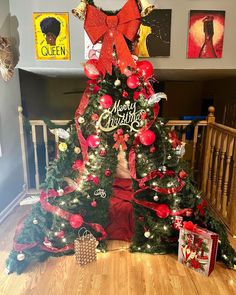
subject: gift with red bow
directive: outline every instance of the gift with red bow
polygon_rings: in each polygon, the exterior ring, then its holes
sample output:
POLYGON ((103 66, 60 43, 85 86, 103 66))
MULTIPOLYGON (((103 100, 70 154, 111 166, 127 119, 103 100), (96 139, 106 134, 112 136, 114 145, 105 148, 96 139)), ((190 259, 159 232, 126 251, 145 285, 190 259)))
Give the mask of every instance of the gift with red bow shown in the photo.
POLYGON ((209 276, 214 269, 216 259, 218 244, 218 234, 210 231, 204 228, 201 228, 194 224, 190 221, 186 222, 183 222, 183 226, 180 230, 179 236, 179 240, 178 261, 182 263, 186 266, 190 268, 207 276, 209 276))

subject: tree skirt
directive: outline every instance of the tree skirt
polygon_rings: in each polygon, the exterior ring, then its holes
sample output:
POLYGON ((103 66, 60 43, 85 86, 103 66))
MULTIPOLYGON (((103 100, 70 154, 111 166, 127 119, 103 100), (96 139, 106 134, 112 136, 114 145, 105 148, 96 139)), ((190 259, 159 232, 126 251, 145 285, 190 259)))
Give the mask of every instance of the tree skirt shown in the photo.
POLYGON ((113 193, 110 199, 109 218, 109 224, 106 229, 108 235, 108 239, 115 240, 119 240, 130 241, 132 238, 134 230, 134 223, 132 202, 133 196, 132 181, 129 179, 115 178, 113 185, 113 193))

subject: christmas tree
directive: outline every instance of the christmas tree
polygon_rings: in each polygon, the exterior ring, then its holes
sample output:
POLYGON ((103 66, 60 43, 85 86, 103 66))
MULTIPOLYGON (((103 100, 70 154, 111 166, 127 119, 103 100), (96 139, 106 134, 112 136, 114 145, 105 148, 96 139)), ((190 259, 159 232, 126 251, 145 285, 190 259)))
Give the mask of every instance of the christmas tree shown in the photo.
MULTIPOLYGON (((112 187, 118 162, 118 156, 121 151, 125 153, 133 183, 134 193, 133 201, 135 222, 135 230, 130 251, 164 254, 177 250, 179 229, 184 221, 191 221, 216 232, 220 235, 219 258, 223 259, 228 267, 233 268, 235 263, 235 252, 230 245, 223 225, 207 210, 206 205, 197 189, 185 162, 181 160, 183 146, 174 133, 165 125, 165 121, 158 116, 159 107, 158 102, 166 96, 162 93, 155 93, 152 87, 154 70, 149 61, 138 61, 136 57, 130 55, 130 50, 136 39, 140 20, 140 13, 135 0, 129 0, 119 12, 113 13, 109 12, 105 13, 94 6, 91 0, 87 6, 82 2, 82 12, 86 10, 85 29, 93 42, 103 39, 103 45, 99 59, 89 59, 85 65, 85 73, 89 79, 88 84, 75 115, 75 120, 67 130, 57 130, 61 139, 57 158, 50 164, 39 202, 34 205, 31 212, 17 227, 12 251, 7 261, 7 271, 21 273, 32 260, 43 261, 49 256, 59 256, 73 253, 75 240, 81 227, 88 229, 97 239, 101 250, 105 249, 106 229, 108 222, 109 198, 112 193, 112 187)), ((81 13, 81 6, 75 13, 81 13)))

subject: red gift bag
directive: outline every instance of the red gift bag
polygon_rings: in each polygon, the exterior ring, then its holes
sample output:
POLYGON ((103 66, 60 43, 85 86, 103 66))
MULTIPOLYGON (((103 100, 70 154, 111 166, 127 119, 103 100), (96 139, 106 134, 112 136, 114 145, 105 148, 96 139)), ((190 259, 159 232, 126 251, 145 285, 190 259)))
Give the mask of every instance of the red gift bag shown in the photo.
POLYGON ((207 276, 214 270, 216 259, 218 244, 218 234, 215 233, 203 228, 198 227, 191 222, 187 222, 188 225, 180 229, 179 238, 178 261, 182 263, 188 267, 194 270, 207 276))

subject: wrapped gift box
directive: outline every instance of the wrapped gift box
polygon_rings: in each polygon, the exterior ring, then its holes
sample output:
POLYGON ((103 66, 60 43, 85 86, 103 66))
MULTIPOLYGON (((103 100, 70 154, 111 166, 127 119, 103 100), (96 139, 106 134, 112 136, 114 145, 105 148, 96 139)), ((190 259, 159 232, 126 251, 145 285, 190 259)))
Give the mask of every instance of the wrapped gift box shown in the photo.
POLYGON ((217 234, 206 229, 201 228, 196 226, 192 224, 192 226, 184 227, 180 229, 179 239, 178 260, 180 262, 192 269, 207 276, 213 271, 216 259, 217 254, 218 242, 218 236, 217 234))

